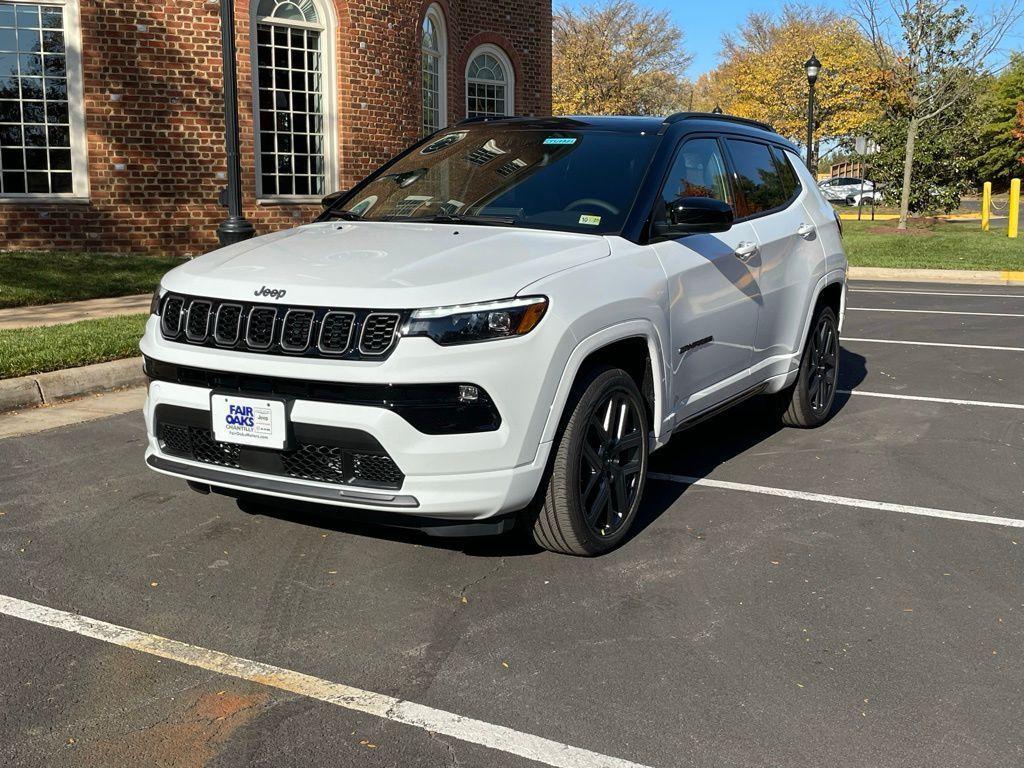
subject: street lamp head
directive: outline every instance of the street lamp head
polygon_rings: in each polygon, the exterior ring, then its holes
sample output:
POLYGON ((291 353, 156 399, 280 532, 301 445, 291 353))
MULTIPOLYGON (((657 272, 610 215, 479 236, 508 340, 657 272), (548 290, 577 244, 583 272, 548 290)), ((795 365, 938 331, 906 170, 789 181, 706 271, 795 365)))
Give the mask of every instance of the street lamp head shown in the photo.
POLYGON ((821 70, 821 63, 812 52, 811 57, 804 64, 809 84, 814 84, 821 70))

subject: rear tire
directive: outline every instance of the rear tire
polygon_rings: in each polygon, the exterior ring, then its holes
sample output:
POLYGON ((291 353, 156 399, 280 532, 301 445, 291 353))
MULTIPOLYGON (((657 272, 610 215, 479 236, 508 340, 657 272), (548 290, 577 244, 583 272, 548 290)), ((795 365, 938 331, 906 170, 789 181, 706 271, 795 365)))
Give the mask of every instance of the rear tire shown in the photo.
POLYGON ((626 371, 616 368, 602 368, 593 370, 577 383, 569 402, 567 418, 556 441, 549 471, 533 509, 531 533, 536 544, 552 552, 581 556, 599 555, 616 547, 627 535, 636 517, 645 483, 649 454, 647 413, 640 393, 633 379, 626 371))
POLYGON ((803 428, 814 428, 824 423, 831 417, 838 380, 839 350, 839 337, 838 326, 834 312, 830 307, 821 306, 813 319, 810 332, 806 341, 797 380, 791 387, 780 394, 783 410, 781 420, 787 426, 803 428))

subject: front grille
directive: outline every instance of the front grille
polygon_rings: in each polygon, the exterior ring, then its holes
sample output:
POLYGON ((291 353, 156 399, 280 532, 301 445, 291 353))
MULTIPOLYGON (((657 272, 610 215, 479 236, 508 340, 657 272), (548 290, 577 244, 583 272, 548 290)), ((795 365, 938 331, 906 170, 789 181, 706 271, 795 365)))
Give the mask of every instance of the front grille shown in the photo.
POLYGON ((179 296, 170 296, 164 301, 163 310, 161 318, 161 327, 164 335, 172 337, 176 336, 180 333, 182 317, 184 306, 184 298, 179 296))
POLYGON ((337 355, 343 354, 348 351, 351 345, 351 340, 355 316, 350 312, 328 312, 323 318, 318 344, 320 351, 326 354, 337 355))
POLYGON ((315 314, 312 310, 289 310, 284 317, 281 339, 281 348, 289 352, 303 352, 309 347, 315 314))
POLYGON ((201 342, 206 340, 208 334, 211 309, 211 303, 208 301, 193 301, 189 308, 186 323, 186 336, 190 341, 201 342))
POLYGON ((238 342, 240 335, 242 312, 241 306, 236 304, 222 304, 217 311, 214 329, 214 337, 218 344, 225 345, 233 345, 238 342))
POLYGON ((245 302, 231 302, 169 294, 164 297, 160 310, 162 335, 168 340, 217 348, 270 354, 351 359, 382 359, 392 352, 398 339, 402 321, 409 316, 409 311, 390 311, 258 305, 245 302))
POLYGON ((385 354, 391 347, 394 342, 397 328, 400 321, 400 315, 392 313, 373 313, 368 316, 364 323, 359 348, 363 354, 377 356, 385 354))
POLYGON ((202 424, 209 424, 209 412, 163 405, 157 407, 157 430, 161 451, 166 454, 202 463, 316 482, 394 490, 400 489, 404 481, 404 475, 389 455, 367 434, 353 430, 326 430, 334 435, 325 435, 324 428, 312 435, 308 434, 313 427, 294 425, 296 431, 308 433, 295 438, 288 450, 281 451, 235 445, 215 440, 212 430, 202 424))
POLYGON ((269 348, 273 342, 277 312, 277 308, 259 307, 254 307, 250 312, 247 325, 246 341, 249 347, 259 350, 269 348))

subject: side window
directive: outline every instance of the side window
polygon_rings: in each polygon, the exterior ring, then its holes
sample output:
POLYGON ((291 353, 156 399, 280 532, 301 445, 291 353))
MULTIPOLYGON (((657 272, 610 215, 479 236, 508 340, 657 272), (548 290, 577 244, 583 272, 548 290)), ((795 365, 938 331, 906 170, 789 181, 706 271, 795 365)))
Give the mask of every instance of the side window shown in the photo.
POLYGON ((697 138, 685 142, 679 150, 662 189, 661 197, 663 205, 658 206, 657 216, 664 216, 666 207, 680 197, 708 197, 731 203, 724 160, 717 140, 712 138, 697 138))
POLYGON ((780 172, 780 181, 787 200, 791 199, 797 194, 801 187, 799 180, 785 151, 777 147, 773 146, 771 152, 775 160, 780 172))
POLYGON ((783 181, 782 174, 773 159, 768 145, 758 142, 736 139, 726 139, 734 165, 738 188, 742 198, 737 213, 738 217, 749 216, 768 211, 783 206, 791 196, 790 191, 783 181))

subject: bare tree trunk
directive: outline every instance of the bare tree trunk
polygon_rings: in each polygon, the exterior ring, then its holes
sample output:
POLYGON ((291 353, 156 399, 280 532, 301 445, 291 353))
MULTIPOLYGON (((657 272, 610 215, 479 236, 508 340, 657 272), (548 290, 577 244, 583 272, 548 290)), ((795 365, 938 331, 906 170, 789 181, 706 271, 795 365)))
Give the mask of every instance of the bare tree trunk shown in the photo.
POLYGON ((919 125, 918 119, 916 117, 909 120, 905 152, 904 169, 900 209, 900 215, 897 230, 906 230, 908 222, 910 193, 915 143, 919 125))

